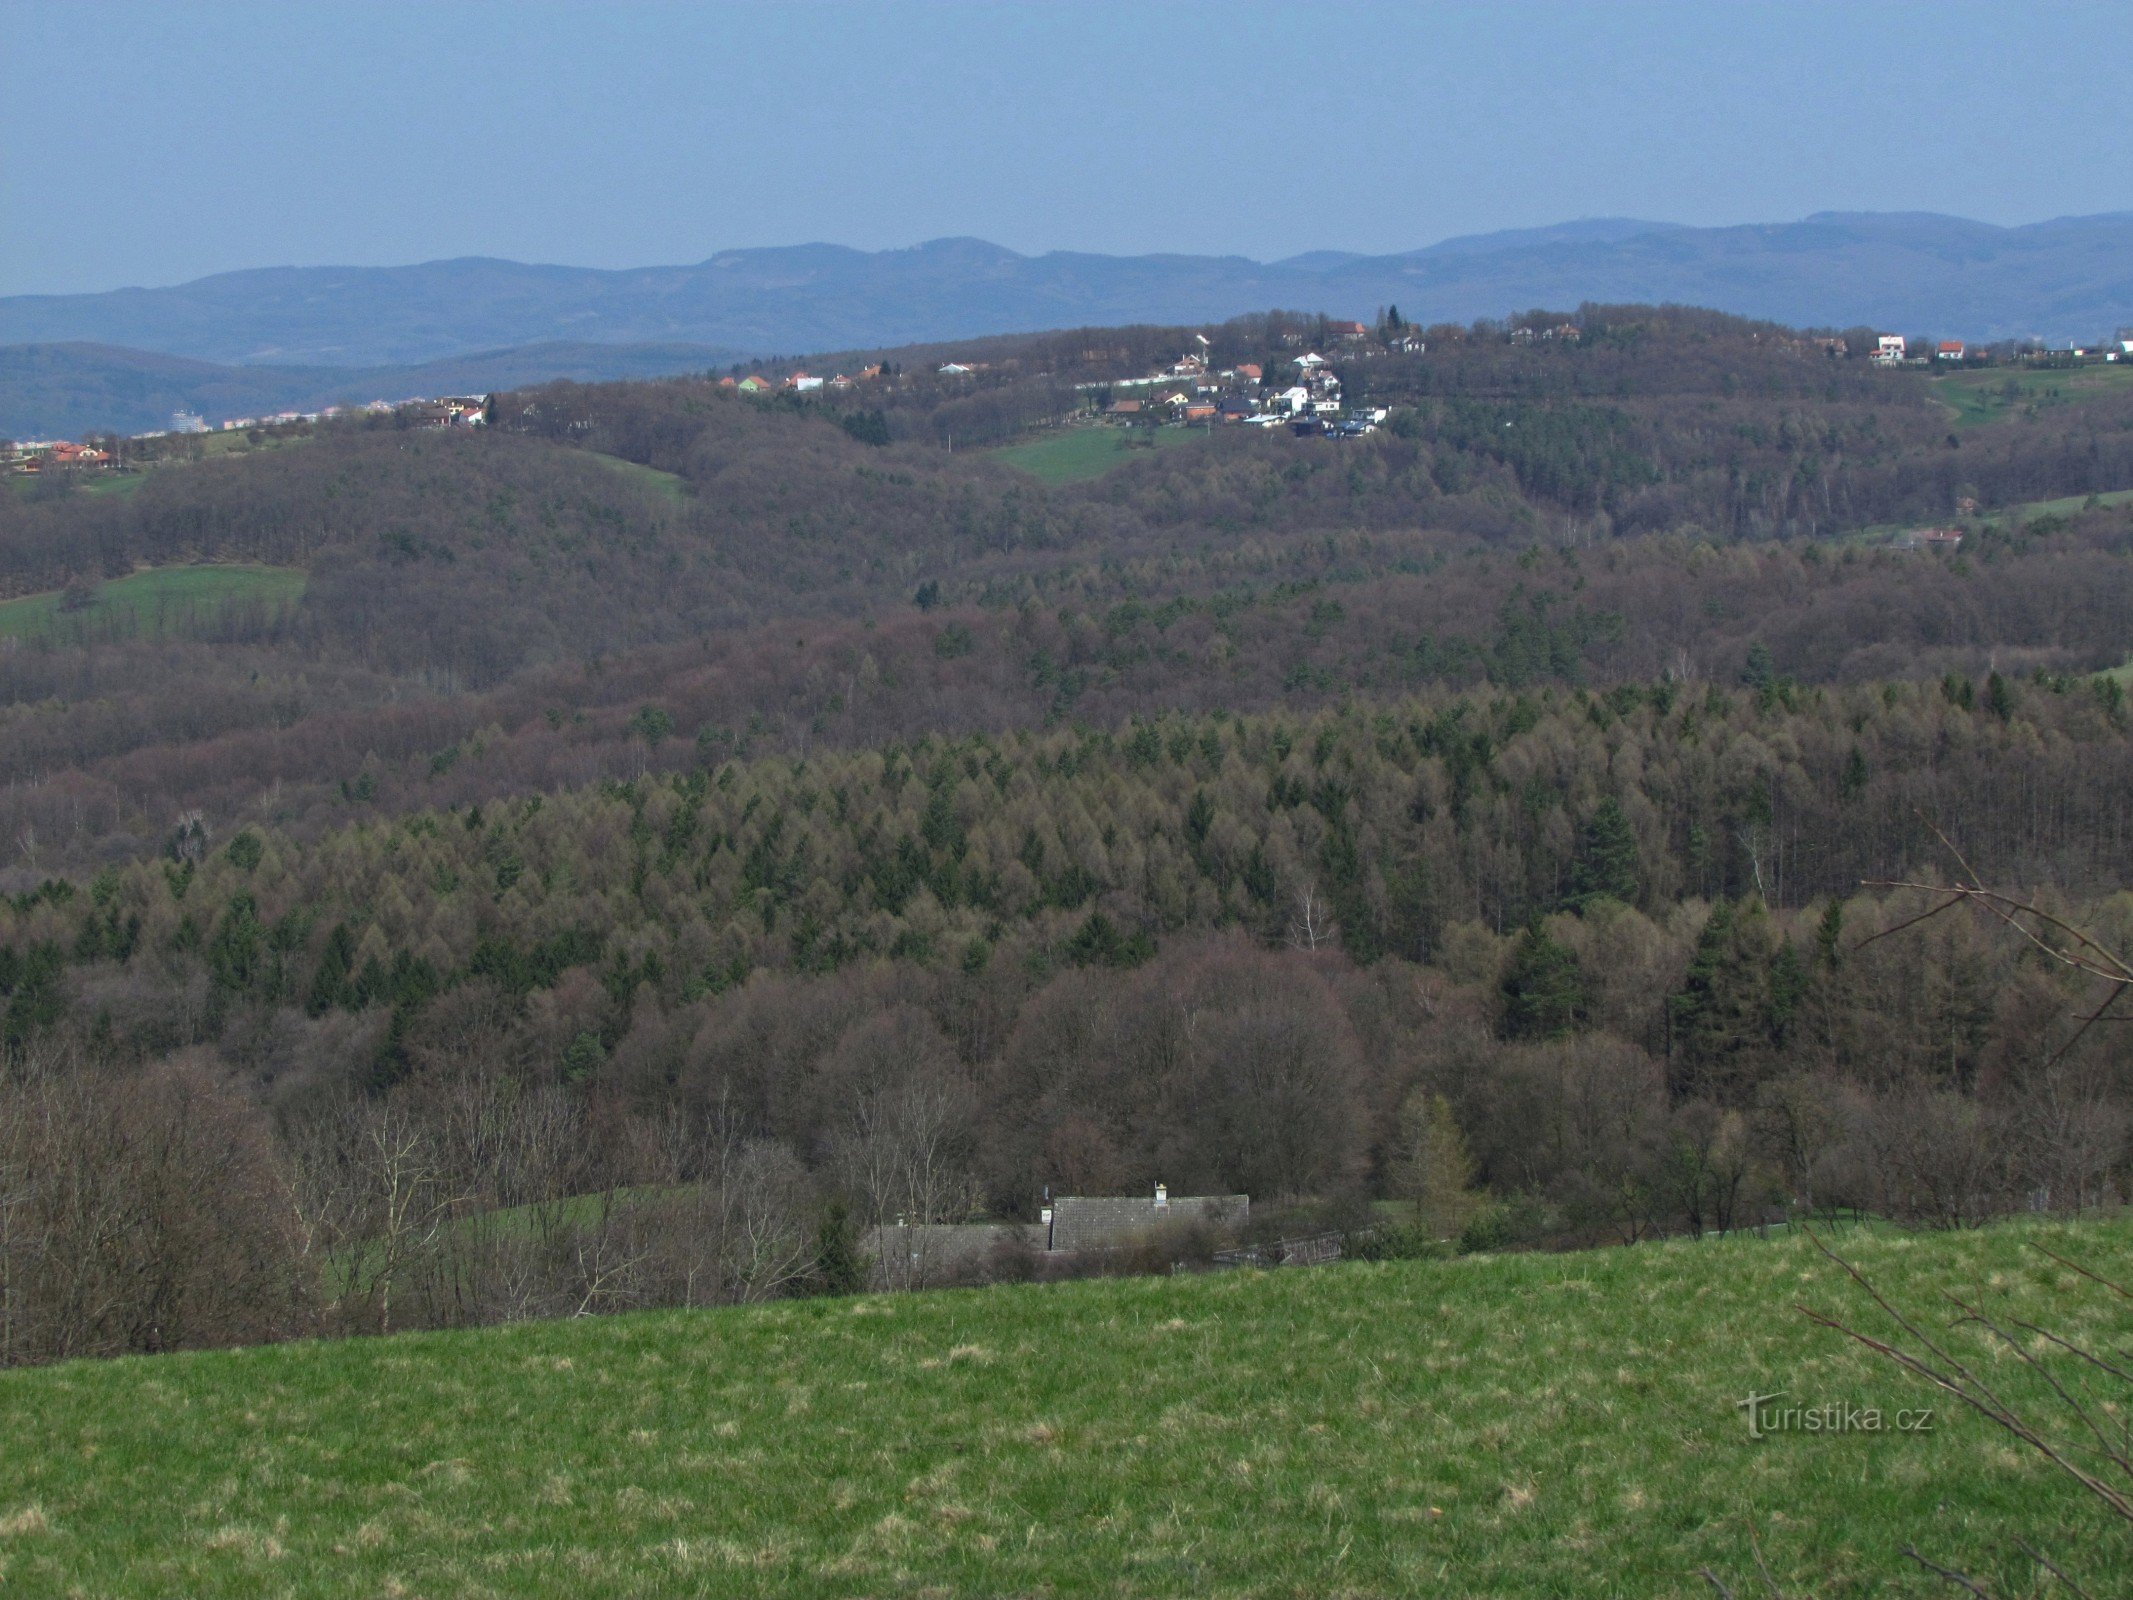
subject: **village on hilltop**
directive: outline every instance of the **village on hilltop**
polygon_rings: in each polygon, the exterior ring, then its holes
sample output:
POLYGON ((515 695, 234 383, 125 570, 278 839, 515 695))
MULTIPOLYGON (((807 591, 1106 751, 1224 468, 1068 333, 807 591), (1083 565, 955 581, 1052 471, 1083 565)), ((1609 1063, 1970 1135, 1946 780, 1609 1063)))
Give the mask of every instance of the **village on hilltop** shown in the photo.
POLYGON ((393 402, 377 400, 355 407, 330 406, 311 412, 285 411, 268 416, 229 418, 212 427, 196 413, 181 411, 173 416, 173 427, 130 435, 95 435, 83 441, 55 440, 0 441, 0 472, 33 478, 46 474, 108 471, 159 456, 158 444, 218 434, 237 434, 252 438, 283 436, 341 417, 386 417, 402 427, 429 429, 465 428, 486 425, 492 396, 413 397, 393 402))
MULTIPOLYGON (((1208 334, 1194 333, 1191 348, 1156 372, 1077 378, 1078 419, 1132 428, 1238 426, 1287 429, 1299 436, 1346 439, 1369 435, 1387 420, 1387 407, 1346 398, 1340 368, 1395 357, 1423 357, 1435 346, 1493 338, 1512 345, 1573 347, 1587 337, 1578 321, 1538 312, 1502 323, 1420 328, 1389 307, 1373 323, 1317 318, 1324 349, 1307 347, 1293 327, 1278 340, 1299 353, 1217 366, 1208 334)), ((425 397, 222 419, 213 423, 190 411, 177 412, 170 428, 132 435, 96 434, 78 440, 0 440, 0 475, 92 474, 141 466, 186 454, 185 440, 236 433, 250 440, 288 436, 329 421, 365 418, 418 429, 468 428, 487 424, 492 395, 425 397)), ((2109 340, 2052 348, 2033 340, 1984 344, 1855 330, 1846 334, 1775 334, 1776 341, 1791 354, 1835 360, 1862 359, 1881 367, 1968 369, 1997 367, 2061 370, 2133 361, 2133 330, 2121 330, 2109 340)), ((989 361, 948 359, 912 373, 886 358, 825 377, 800 367, 778 372, 776 363, 734 368, 714 381, 718 390, 749 399, 860 400, 910 381, 979 385, 999 374, 989 361)), ((1937 544, 1952 549, 1958 534, 1937 544)), ((1937 542, 1920 535, 1920 548, 1937 542)))

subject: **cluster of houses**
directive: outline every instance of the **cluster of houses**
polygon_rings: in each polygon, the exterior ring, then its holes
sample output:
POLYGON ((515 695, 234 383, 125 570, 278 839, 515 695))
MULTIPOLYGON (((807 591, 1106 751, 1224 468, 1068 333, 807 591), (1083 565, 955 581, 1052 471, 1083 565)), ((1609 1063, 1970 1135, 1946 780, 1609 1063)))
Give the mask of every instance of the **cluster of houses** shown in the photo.
MULTIPOLYGON (((1934 361, 1962 363, 1971 358, 1971 353, 1963 340, 1938 340, 1930 353, 1912 353, 1904 335, 1877 334, 1877 347, 1869 358, 1874 364, 1889 367, 1908 365, 1927 365, 1934 361)), ((1823 340, 1825 345, 1844 346, 1844 340, 1823 340)), ((1845 354, 1847 350, 1837 350, 1837 354, 1845 354)))
MULTIPOLYGON (((1197 425, 1287 426, 1299 434, 1350 437, 1374 431, 1387 415, 1381 407, 1344 407, 1341 381, 1329 358, 1310 350, 1277 366, 1271 379, 1261 363, 1244 363, 1216 370, 1208 361, 1206 336, 1194 335, 1199 348, 1185 353, 1161 372, 1141 377, 1078 384, 1090 408, 1106 419, 1128 425, 1150 421, 1197 425)), ((1368 333, 1361 323, 1333 325, 1337 336, 1346 328, 1368 333)))
POLYGON ((9 446, 0 456, 0 469, 22 476, 35 476, 48 471, 94 471, 106 469, 112 464, 111 453, 96 446, 61 440, 47 441, 26 441, 9 446))
POLYGON ((1539 342, 1553 342, 1576 343, 1582 340, 1583 332, 1576 324, 1566 322, 1561 324, 1537 328, 1529 325, 1521 325, 1513 328, 1507 336, 1512 344, 1529 344, 1539 342))
MULTIPOLYGON (((487 424, 492 396, 421 397, 394 402, 377 400, 360 407, 330 406, 314 412, 286 411, 266 416, 228 419, 212 429, 199 415, 181 410, 173 416, 172 427, 125 436, 128 441, 149 441, 184 435, 301 427, 345 416, 378 415, 400 417, 416 428, 445 429, 481 426, 487 424)), ((93 443, 60 440, 29 440, 0 446, 0 472, 32 477, 51 472, 106 471, 121 464, 113 451, 93 443)))
MULTIPOLYGON (((1936 340, 1929 351, 1922 345, 1914 350, 1903 335, 1881 334, 1869 358, 1875 365, 1924 367, 1939 363, 1992 366, 2003 357, 2026 365, 2073 366, 2133 361, 2133 338, 2122 335, 2090 345, 2070 344, 2056 350, 2041 345, 1997 350, 1968 345, 1960 340, 1936 340)), ((1847 353, 1845 341, 1840 338, 1820 341, 1831 354, 1841 357, 1847 353)))
POLYGON ((374 400, 360 407, 329 406, 314 412, 285 411, 268 416, 229 419, 220 423, 220 431, 235 431, 312 424, 345 416, 367 415, 404 416, 413 426, 440 429, 486 425, 492 398, 489 394, 476 396, 416 397, 394 402, 374 400))
MULTIPOLYGON (((720 379, 718 387, 728 392, 752 396, 766 396, 780 393, 805 394, 820 392, 849 393, 864 384, 878 382, 885 377, 883 365, 875 364, 862 368, 856 376, 840 372, 826 379, 802 370, 777 378, 757 372, 737 379, 730 375, 720 379)), ((943 375, 956 376, 972 373, 976 368, 951 362, 938 369, 943 375)))

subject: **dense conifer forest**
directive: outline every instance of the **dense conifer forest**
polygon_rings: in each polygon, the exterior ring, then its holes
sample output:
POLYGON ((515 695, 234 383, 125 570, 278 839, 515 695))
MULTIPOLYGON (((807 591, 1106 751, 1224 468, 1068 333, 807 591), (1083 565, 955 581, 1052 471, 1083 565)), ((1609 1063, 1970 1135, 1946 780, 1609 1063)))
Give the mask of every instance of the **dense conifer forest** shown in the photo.
MULTIPOLYGON (((2132 565, 2133 401, 2110 392, 1963 421, 1920 373, 1877 370, 1789 330, 1685 311, 1587 306, 1579 340, 1523 341, 1487 324, 1341 362, 1348 392, 1389 412, 1376 434, 1338 442, 1235 427, 1143 450, 1090 481, 1044 484, 986 449, 1059 424, 1101 384, 1176 358, 1189 330, 1101 330, 846 358, 887 368, 857 397, 740 398, 707 377, 499 395, 483 430, 346 423, 106 484, 0 492, 0 596, 64 596, 0 642, 0 1360, 849 1288, 856 1243, 875 1222, 1032 1218, 1042 1192, 1244 1189, 1265 1212, 1358 1230, 1398 1199, 1430 1248, 1638 1238, 1846 1206, 1950 1226, 2009 1209, 2076 1209, 2123 1196, 2133 1115, 2125 1030, 2081 1023, 2101 997, 2006 925, 1914 917, 1924 883, 1973 872, 2122 950, 2133 944, 2126 684, 2132 565), (294 569, 278 599, 149 612, 96 605, 99 584, 189 562, 294 569), (1963 529, 1959 554, 1895 548, 1889 535, 1923 523, 1963 529)), ((1322 322, 1269 315, 1211 330, 1210 365, 1277 364, 1333 342, 1322 322)))

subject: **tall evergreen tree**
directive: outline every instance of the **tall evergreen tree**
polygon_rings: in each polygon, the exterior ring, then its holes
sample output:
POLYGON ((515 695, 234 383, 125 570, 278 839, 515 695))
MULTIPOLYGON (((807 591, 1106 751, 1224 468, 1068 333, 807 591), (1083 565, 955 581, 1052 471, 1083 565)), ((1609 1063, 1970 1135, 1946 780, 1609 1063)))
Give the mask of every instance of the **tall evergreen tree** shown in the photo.
POLYGON ((1986 703, 1989 711, 2003 722, 2011 720, 2015 707, 2013 692, 2005 679, 1999 672, 1993 671, 1988 678, 1986 688, 1986 703))
POLYGON ((1601 803, 1583 829, 1572 875, 1571 905, 1582 910, 1598 899, 1608 898, 1629 906, 1636 903, 1639 891, 1641 862, 1637 839, 1621 802, 1611 795, 1601 803))
POLYGON ((1784 1023, 1798 1003, 1803 982, 1796 952, 1786 961, 1786 946, 1759 897, 1752 896, 1738 903, 1721 900, 1712 909, 1691 960, 1683 989, 1669 998, 1671 1085, 1680 1098, 1738 1099, 1762 1074, 1768 1053, 1779 1041, 1784 1023))
POLYGON ((1775 682, 1776 675, 1773 657, 1767 645, 1757 640, 1749 648, 1741 675, 1741 681, 1750 688, 1760 690, 1770 688, 1775 682))
POLYGON ((1587 999, 1583 977, 1574 952, 1551 936, 1537 920, 1520 934, 1501 984, 1506 1032, 1513 1039, 1541 1040, 1564 1036, 1574 1028, 1586 1011, 1587 999))

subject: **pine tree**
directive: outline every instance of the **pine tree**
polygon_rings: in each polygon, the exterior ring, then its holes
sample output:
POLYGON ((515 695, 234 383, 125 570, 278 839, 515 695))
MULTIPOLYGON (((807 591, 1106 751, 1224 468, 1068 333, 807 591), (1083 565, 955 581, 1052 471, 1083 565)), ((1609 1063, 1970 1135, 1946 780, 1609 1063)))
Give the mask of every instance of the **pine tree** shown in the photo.
POLYGON ((1766 644, 1756 641, 1749 649, 1741 675, 1741 681, 1751 689, 1764 690, 1774 686, 1776 674, 1772 655, 1766 644))
POLYGON ((1989 675, 1986 687, 1986 704, 1989 711, 2003 722, 2011 720, 2015 708, 2013 695, 2010 686, 2001 674, 1995 671, 1989 675))
POLYGON ((1606 898, 1631 906, 1638 898, 1641 863, 1638 842, 1625 811, 1617 798, 1610 796, 1598 807, 1584 828, 1572 876, 1571 905, 1583 911, 1596 899, 1606 898))
POLYGON ((1819 921, 1815 937, 1818 961, 1828 970, 1834 970, 1841 964, 1842 956, 1841 940, 1844 920, 1843 903, 1833 896, 1819 921))
POLYGON ((355 942, 347 924, 338 922, 327 939, 315 975, 305 1009, 313 1016, 318 1016, 347 1002, 349 977, 355 950, 355 942))
POLYGON ((1553 937, 1536 921, 1524 930, 1515 945, 1501 987, 1505 1005, 1505 1031, 1513 1039, 1550 1039, 1567 1035, 1583 1016, 1587 1002, 1583 979, 1574 952, 1553 937))
POLYGON ((827 1207, 817 1228, 815 1274, 824 1294, 845 1295, 861 1292, 866 1286, 866 1269, 858 1253, 856 1231, 844 1202, 834 1201, 827 1207))
POLYGON ((1715 905, 1700 936, 1683 987, 1668 1003, 1673 1039, 1673 1088, 1683 1099, 1707 1096, 1723 1099, 1739 1094, 1761 1074, 1761 1058, 1776 1044, 1804 981, 1794 952, 1788 969, 1781 952, 1786 949, 1761 900, 1752 896, 1737 904, 1722 900, 1715 905), (1777 992, 1781 975, 1787 992, 1781 998, 1777 992))

